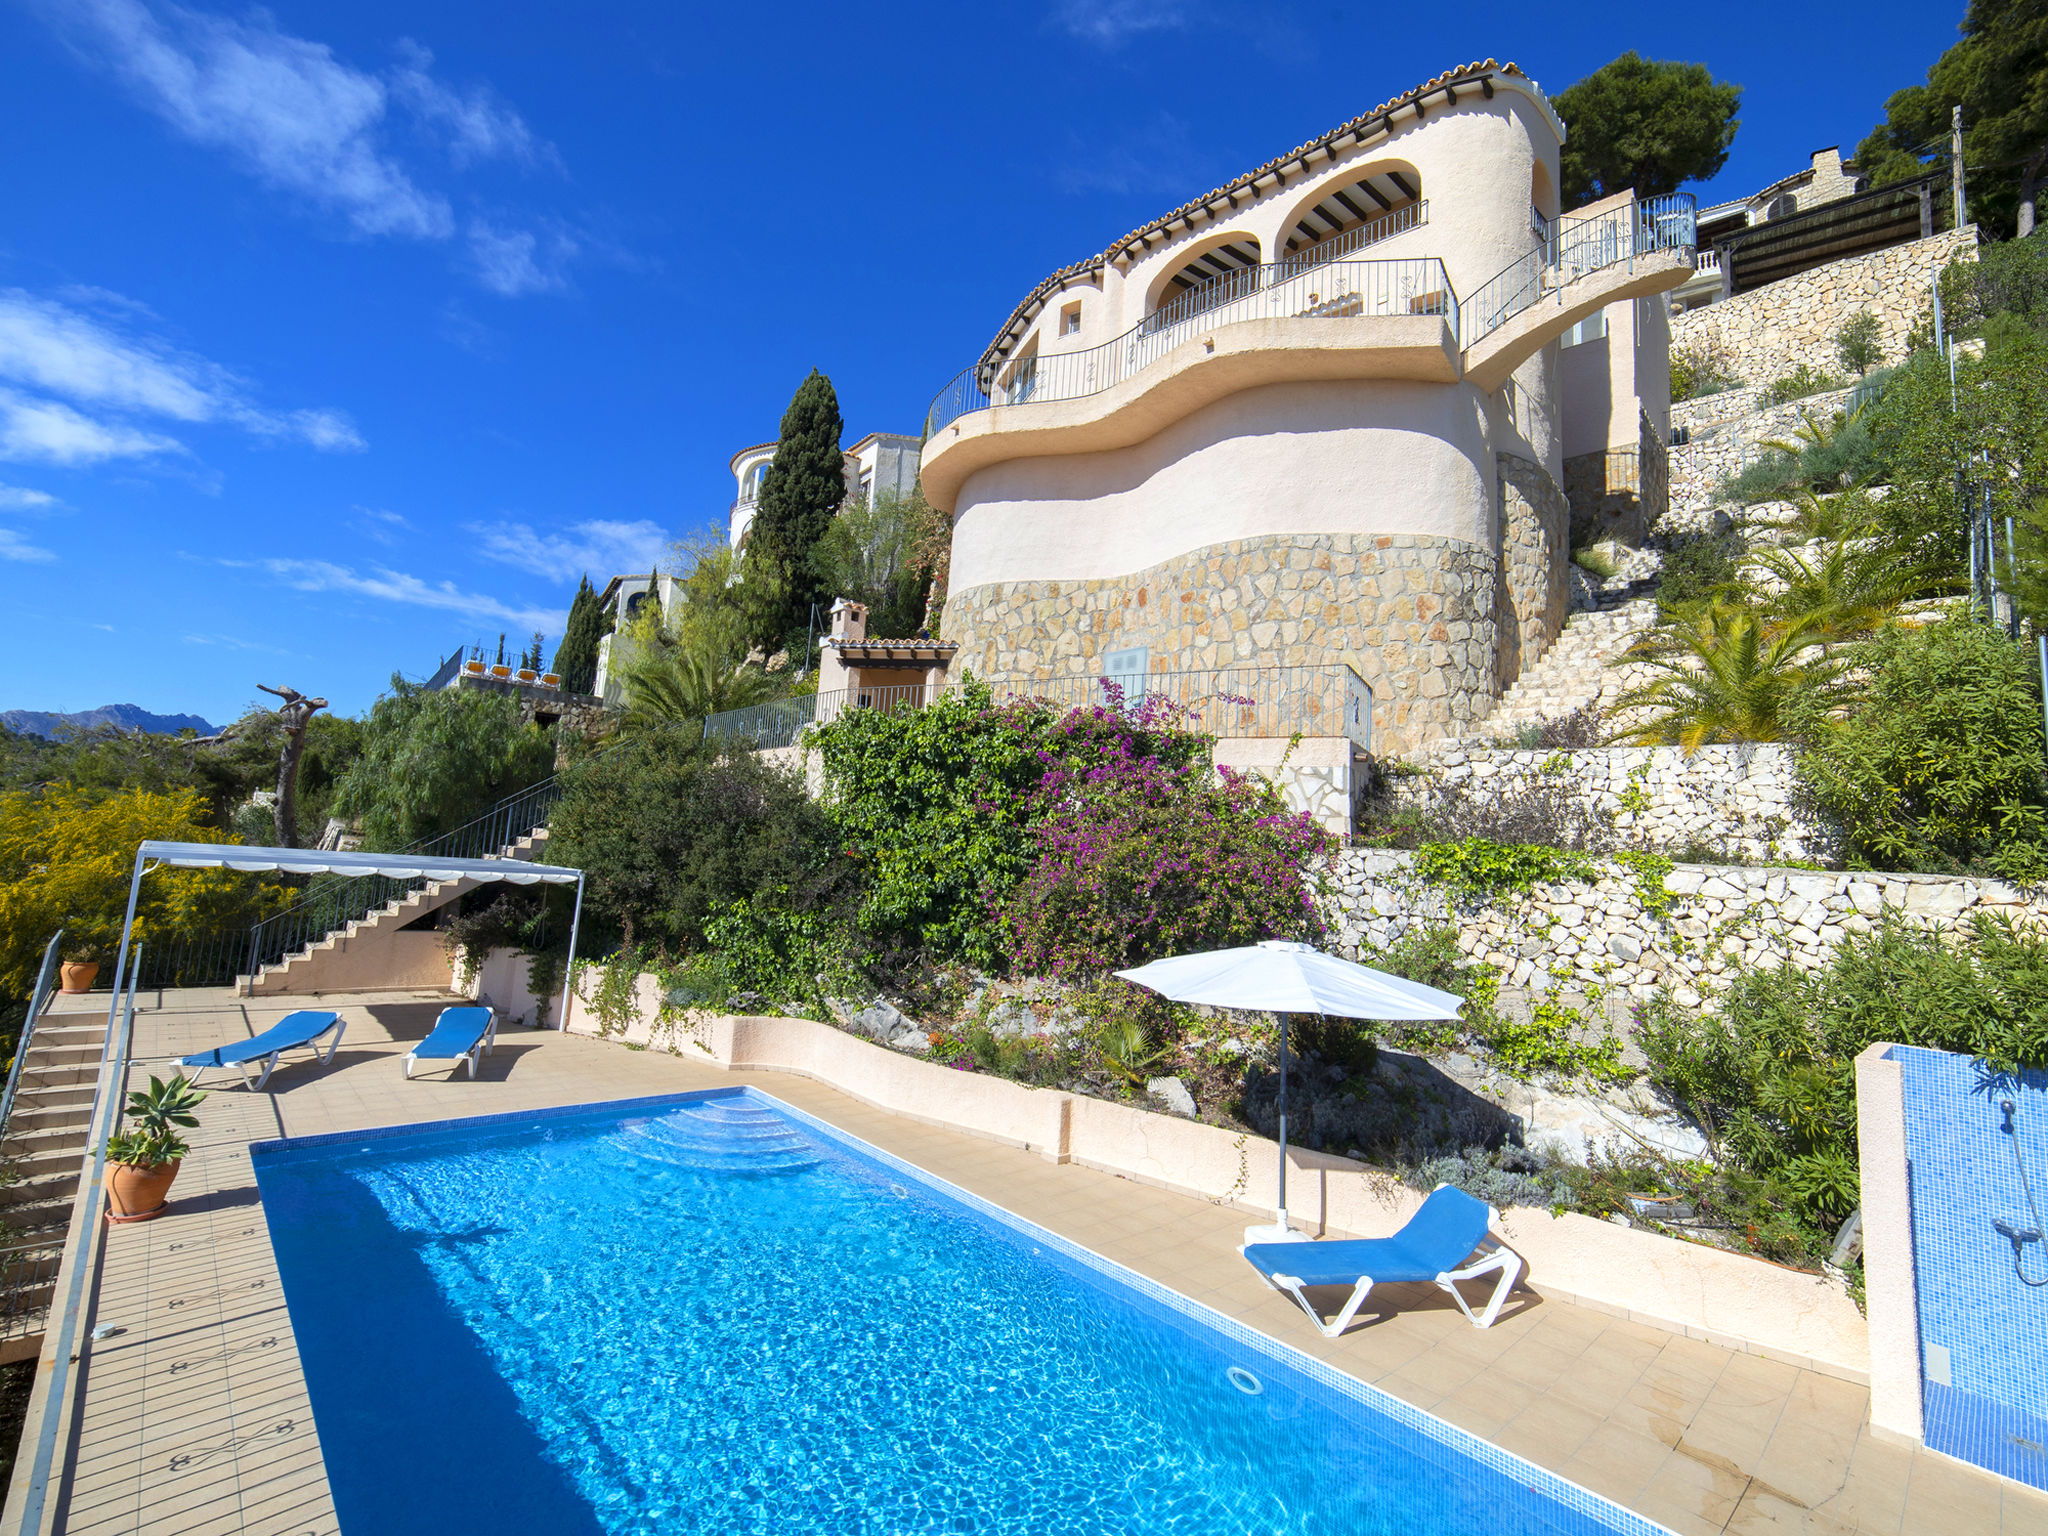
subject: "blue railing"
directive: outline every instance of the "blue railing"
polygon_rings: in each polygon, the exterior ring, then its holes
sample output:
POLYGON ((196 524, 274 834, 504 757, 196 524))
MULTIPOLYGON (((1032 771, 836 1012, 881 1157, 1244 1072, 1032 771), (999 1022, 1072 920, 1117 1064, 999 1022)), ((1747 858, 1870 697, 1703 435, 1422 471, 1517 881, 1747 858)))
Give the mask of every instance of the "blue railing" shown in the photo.
POLYGON ((1459 306, 1442 262, 1434 257, 1357 261, 1295 259, 1237 270, 1188 291, 1113 341, 1082 350, 982 361, 959 374, 934 398, 924 425, 927 438, 967 413, 992 407, 1087 398, 1127 380, 1195 336, 1221 325, 1252 319, 1437 315, 1457 329, 1459 306))
POLYGON ((1557 219, 1535 248, 1469 294, 1460 309, 1459 346, 1467 351, 1507 323, 1552 295, 1562 298, 1562 290, 1578 278, 1664 250, 1692 250, 1696 242, 1696 199, 1688 193, 1628 203, 1592 217, 1557 219))

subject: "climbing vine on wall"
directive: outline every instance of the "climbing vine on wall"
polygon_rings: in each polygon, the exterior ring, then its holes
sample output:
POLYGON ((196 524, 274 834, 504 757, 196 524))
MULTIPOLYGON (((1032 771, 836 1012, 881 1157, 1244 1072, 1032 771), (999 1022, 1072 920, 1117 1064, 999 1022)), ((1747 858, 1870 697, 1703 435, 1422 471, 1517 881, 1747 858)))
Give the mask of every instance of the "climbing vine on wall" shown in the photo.
POLYGON ((1574 878, 1591 879, 1597 875, 1596 863, 1589 856, 1543 844, 1500 844, 1477 836, 1456 841, 1425 844, 1414 852, 1414 870, 1427 883, 1449 889, 1470 899, 1489 900, 1512 894, 1527 895, 1536 885, 1574 878))

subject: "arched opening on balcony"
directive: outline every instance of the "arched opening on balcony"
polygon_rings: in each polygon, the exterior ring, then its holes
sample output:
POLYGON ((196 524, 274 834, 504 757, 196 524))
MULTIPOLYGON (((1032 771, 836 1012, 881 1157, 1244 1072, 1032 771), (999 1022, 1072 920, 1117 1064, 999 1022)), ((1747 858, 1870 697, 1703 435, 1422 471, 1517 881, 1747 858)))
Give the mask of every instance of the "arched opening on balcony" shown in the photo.
POLYGON ((1424 210, 1421 173, 1405 162, 1382 163, 1343 180, 1312 190, 1300 205, 1288 230, 1282 260, 1309 266, 1336 259, 1423 222, 1424 210))
POLYGON ((1258 288, 1262 253, 1260 241, 1251 234, 1235 233, 1216 238, 1178 268, 1159 281, 1150 297, 1148 327, 1168 324, 1218 307, 1258 288))

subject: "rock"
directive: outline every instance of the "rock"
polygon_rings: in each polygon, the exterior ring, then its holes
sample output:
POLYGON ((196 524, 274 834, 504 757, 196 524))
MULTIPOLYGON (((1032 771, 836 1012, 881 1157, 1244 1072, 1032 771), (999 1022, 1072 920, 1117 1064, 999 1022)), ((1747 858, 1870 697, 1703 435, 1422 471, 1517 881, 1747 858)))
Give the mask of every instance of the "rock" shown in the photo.
POLYGON ((1866 882, 1852 882, 1848 888, 1849 899, 1857 911, 1867 917, 1873 917, 1879 915, 1884 905, 1882 890, 1877 885, 1866 882))
POLYGON ((866 1006, 847 1015, 843 1021, 847 1028, 882 1043, 889 1043, 896 1036, 915 1026, 902 1013, 885 999, 878 998, 866 1006))
POLYGON ((1198 1109, 1191 1094, 1178 1076, 1148 1079, 1146 1091, 1162 1103, 1168 1112, 1187 1118, 1195 1118, 1198 1109))
POLYGON ((1608 939, 1608 951, 1618 960, 1628 964, 1633 964, 1640 960, 1642 952, 1640 944, 1633 938, 1627 935, 1617 934, 1608 939))

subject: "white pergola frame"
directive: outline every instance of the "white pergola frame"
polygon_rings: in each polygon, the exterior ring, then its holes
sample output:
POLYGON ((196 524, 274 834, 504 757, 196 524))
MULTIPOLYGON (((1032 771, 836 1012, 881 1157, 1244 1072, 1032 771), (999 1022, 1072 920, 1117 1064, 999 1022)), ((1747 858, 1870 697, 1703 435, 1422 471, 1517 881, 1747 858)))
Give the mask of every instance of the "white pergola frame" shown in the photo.
MULTIPOLYGON (((567 1027, 584 884, 583 870, 504 858, 462 859, 396 853, 324 851, 224 844, 142 841, 135 856, 115 976, 125 973, 141 878, 159 867, 220 868, 249 873, 339 874, 345 876, 381 875, 390 878, 423 878, 434 881, 465 879, 487 883, 576 885, 576 894, 558 1027, 567 1027)), ((108 1029, 114 1028, 114 1012, 110 1010, 108 1029)), ((120 987, 116 985, 114 1003, 118 1006, 120 987)))

